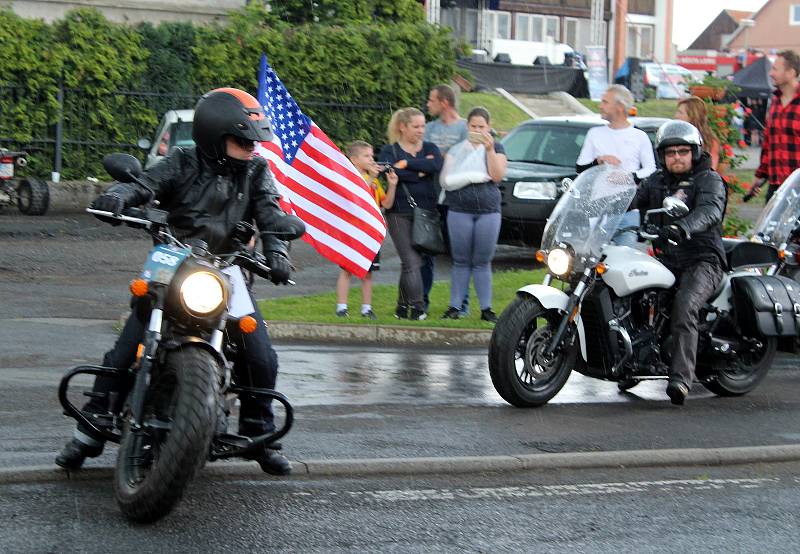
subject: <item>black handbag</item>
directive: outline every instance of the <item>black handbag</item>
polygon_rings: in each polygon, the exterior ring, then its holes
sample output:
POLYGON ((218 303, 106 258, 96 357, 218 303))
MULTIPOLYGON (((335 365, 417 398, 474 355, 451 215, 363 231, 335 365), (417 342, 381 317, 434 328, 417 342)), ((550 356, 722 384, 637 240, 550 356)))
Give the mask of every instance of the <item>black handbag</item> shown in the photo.
POLYGON ((441 219, 438 210, 432 210, 423 208, 417 205, 413 197, 409 192, 405 184, 402 184, 411 207, 413 216, 412 225, 412 234, 411 238, 412 245, 418 252, 429 255, 436 255, 445 253, 447 251, 441 227, 441 219))
POLYGON ((731 280, 734 302, 740 325, 745 333, 755 335, 784 337, 797 336, 800 331, 800 284, 784 276, 751 275, 734 277, 731 280))

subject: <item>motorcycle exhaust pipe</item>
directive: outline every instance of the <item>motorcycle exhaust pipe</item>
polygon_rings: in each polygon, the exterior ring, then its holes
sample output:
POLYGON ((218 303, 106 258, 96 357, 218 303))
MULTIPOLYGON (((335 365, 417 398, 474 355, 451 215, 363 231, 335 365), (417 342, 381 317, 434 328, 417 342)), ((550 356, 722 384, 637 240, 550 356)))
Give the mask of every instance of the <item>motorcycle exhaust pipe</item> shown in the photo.
POLYGON ((21 168, 26 167, 28 163, 26 158, 22 157, 18 157, 15 161, 16 165, 21 168))

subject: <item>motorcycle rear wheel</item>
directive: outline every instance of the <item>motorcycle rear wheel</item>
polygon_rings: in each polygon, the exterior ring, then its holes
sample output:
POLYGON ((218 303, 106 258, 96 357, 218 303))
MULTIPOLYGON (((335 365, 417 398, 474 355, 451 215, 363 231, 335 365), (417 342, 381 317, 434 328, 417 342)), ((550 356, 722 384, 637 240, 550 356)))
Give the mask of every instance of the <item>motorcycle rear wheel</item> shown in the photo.
POLYGON ((743 395, 755 389, 768 372, 774 359, 777 349, 777 339, 773 337, 762 337, 762 347, 756 351, 741 352, 737 358, 729 363, 719 362, 711 364, 712 379, 702 382, 706 389, 719 396, 727 397, 743 395))
POLYGON ((169 352, 164 363, 153 376, 145 403, 144 421, 169 423, 168 430, 152 425, 144 425, 142 429, 136 430, 126 423, 117 458, 114 482, 116 500, 123 514, 133 521, 144 523, 156 521, 169 513, 181 498, 188 484, 205 461, 215 427, 217 387, 217 362, 209 352, 197 347, 190 347, 169 352))
POLYGON ((548 361, 541 360, 541 353, 556 329, 563 315, 556 310, 547 310, 534 298, 527 296, 518 296, 504 311, 499 318, 491 338, 489 352, 489 369, 493 385, 502 398, 516 407, 536 407, 545 404, 557 394, 567 381, 575 361, 576 351, 573 346, 567 347, 548 361))

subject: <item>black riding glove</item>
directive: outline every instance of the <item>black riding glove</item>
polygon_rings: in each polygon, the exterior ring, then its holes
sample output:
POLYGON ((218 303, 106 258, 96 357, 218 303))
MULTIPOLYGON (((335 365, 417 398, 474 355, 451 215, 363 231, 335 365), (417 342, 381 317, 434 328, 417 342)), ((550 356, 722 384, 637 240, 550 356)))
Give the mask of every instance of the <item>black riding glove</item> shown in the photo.
MULTIPOLYGON (((120 214, 125 207, 123 199, 116 193, 104 193, 99 196, 91 203, 90 207, 95 210, 111 212, 116 215, 120 214)), ((115 226, 121 224, 121 221, 100 215, 94 215, 100 220, 115 226)))
POLYGON ((670 225, 659 228, 658 235, 661 240, 670 244, 676 245, 681 243, 685 238, 680 228, 675 225, 670 225))
POLYGON ((286 284, 291 276, 292 266, 289 260, 284 254, 273 251, 265 251, 266 264, 271 268, 270 281, 276 284, 286 284))

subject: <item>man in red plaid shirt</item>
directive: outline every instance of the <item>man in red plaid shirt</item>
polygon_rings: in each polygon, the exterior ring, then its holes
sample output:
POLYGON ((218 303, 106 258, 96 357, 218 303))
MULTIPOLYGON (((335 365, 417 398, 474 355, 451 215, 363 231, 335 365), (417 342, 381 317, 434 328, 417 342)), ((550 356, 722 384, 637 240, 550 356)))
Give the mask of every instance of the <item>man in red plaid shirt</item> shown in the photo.
POLYGON ((755 173, 756 178, 750 191, 743 200, 747 201, 757 194, 764 183, 768 183, 769 187, 766 199, 768 200, 781 184, 796 168, 800 167, 800 87, 798 87, 798 77, 800 73, 800 56, 792 50, 785 50, 778 53, 769 75, 776 88, 772 100, 763 139, 760 164, 755 173))

